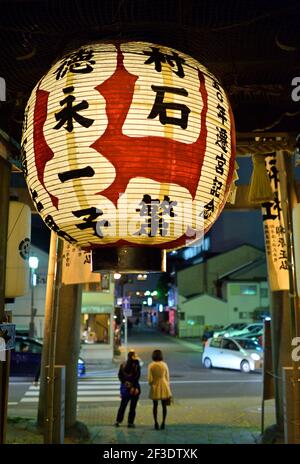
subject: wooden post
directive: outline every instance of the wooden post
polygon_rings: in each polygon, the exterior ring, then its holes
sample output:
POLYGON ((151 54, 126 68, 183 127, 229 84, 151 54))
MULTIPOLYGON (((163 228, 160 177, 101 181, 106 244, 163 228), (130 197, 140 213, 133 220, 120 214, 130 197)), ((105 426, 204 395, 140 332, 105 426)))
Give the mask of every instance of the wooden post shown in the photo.
POLYGON ((62 239, 58 239, 57 254, 56 264, 55 281, 53 304, 50 323, 49 349, 48 350, 48 364, 49 368, 48 372, 46 386, 47 384, 46 395, 47 399, 46 404, 47 404, 45 433, 44 440, 47 445, 53 443, 53 418, 54 396, 55 369, 56 357, 56 348, 57 328, 59 305, 59 300, 61 283, 62 265, 62 259, 63 243, 62 239))
POLYGON ((56 258, 57 238, 56 234, 52 231, 51 234, 48 263, 47 284, 46 290, 45 311, 45 319, 43 343, 43 347, 41 363, 40 384, 40 392, 39 399, 38 416, 37 420, 40 427, 43 428, 45 424, 45 396, 46 384, 45 386, 46 378, 46 365, 48 365, 49 353, 49 343, 51 331, 52 310, 54 299, 54 292, 56 269, 56 258))
MULTIPOLYGON (((55 366, 57 364, 66 366, 66 388, 65 411, 65 422, 66 432, 76 424, 77 412, 77 386, 78 358, 80 350, 80 321, 81 297, 82 285, 61 285, 57 313, 56 315, 57 319, 55 337, 55 366)), ((51 237, 47 283, 45 322, 44 343, 42 361, 38 415, 38 424, 43 428, 47 414, 46 408, 47 388, 45 369, 46 364, 49 364, 50 337, 54 337, 51 328, 51 322, 53 318, 53 290, 55 275, 56 245, 56 235, 52 232, 51 237)), ((60 255, 59 251, 58 260, 60 255)))
MULTIPOLYGON (((8 219, 9 205, 9 190, 11 166, 0 154, 0 197, 1 201, 0 216, 0 297, 0 322, 7 322, 5 319, 5 286, 6 264, 7 240, 8 219)), ((10 355, 7 352, 7 357, 5 362, 0 362, 0 444, 4 444, 6 440, 7 405, 8 397, 8 384, 10 355)))
POLYGON ((65 423, 66 433, 71 432, 77 421, 77 395, 78 373, 78 360, 80 349, 80 328, 82 285, 62 285, 60 292, 59 310, 58 319, 57 336, 56 359, 56 364, 66 365, 66 388, 65 411, 65 423))
MULTIPOLYGON (((287 249, 289 268, 289 273, 290 289, 289 293, 290 313, 290 343, 289 350, 290 358, 289 363, 284 366, 292 366, 292 371, 289 376, 287 368, 284 370, 283 381, 283 389, 290 398, 286 398, 287 405, 292 404, 292 410, 288 406, 285 410, 285 430, 287 421, 292 421, 293 427, 293 440, 288 443, 300 444, 300 412, 299 408, 300 402, 299 379, 299 372, 300 362, 292 359, 291 355, 292 347, 291 345, 292 339, 299 335, 299 299, 297 295, 297 289, 295 269, 294 244, 294 236, 297 231, 293 231, 292 216, 292 208, 297 204, 297 199, 294 186, 295 184, 294 175, 291 163, 291 157, 286 153, 284 153, 285 173, 286 179, 283 198, 283 212, 286 216, 285 224, 286 224, 286 231, 287 249), (288 388, 287 382, 291 382, 292 389, 288 388), (290 380, 290 375, 293 378, 290 380)), ((286 443, 288 434, 285 433, 286 443)))

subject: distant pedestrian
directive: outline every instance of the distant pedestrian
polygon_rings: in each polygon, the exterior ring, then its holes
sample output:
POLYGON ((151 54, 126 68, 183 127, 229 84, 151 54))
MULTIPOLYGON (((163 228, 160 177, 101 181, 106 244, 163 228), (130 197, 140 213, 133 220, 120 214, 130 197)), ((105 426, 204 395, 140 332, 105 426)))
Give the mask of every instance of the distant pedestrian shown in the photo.
POLYGON ((118 376, 121 383, 120 389, 121 403, 118 411, 116 420, 115 425, 117 428, 122 423, 128 403, 130 402, 130 407, 128 417, 128 427, 130 428, 135 427, 134 423, 136 412, 136 408, 141 391, 139 383, 140 373, 140 365, 138 357, 134 350, 130 350, 128 354, 128 358, 126 362, 122 363, 119 370, 118 376))
POLYGON ((171 401, 172 395, 170 387, 170 382, 168 365, 163 361, 163 356, 161 350, 154 350, 152 356, 153 363, 152 361, 148 367, 148 382, 150 386, 150 391, 149 396, 153 401, 153 410, 154 426, 156 430, 159 430, 158 417, 157 418, 158 410, 158 403, 161 399, 162 409, 162 421, 160 429, 162 430, 165 428, 165 424, 167 415, 167 407, 171 401))

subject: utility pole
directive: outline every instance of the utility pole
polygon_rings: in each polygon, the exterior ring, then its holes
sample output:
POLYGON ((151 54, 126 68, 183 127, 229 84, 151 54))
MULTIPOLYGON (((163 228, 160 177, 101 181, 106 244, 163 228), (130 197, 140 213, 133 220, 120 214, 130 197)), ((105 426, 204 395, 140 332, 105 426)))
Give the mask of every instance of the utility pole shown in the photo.
MULTIPOLYGON (((287 153, 283 153, 285 170, 285 189, 283 189, 283 196, 284 206, 283 211, 286 216, 286 229, 287 252, 289 275, 290 289, 289 293, 290 315, 290 331, 291 335, 290 344, 291 340, 299 336, 299 299, 297 295, 297 290, 295 268, 294 248, 295 232, 293 231, 292 216, 293 207, 297 204, 297 199, 294 187, 294 175, 291 163, 291 158, 287 153)), ((285 421, 284 425, 285 433, 285 443, 300 444, 300 388, 299 379, 300 371, 299 369, 300 365, 299 361, 295 361, 291 356, 288 367, 292 364, 291 372, 286 367, 282 370, 283 382, 283 389, 285 393, 285 421)), ((291 344, 290 346, 290 354, 291 352, 291 344)))
POLYGON ((36 334, 36 332, 34 320, 36 314, 36 310, 34 306, 35 302, 34 301, 34 288, 36 284, 36 274, 35 272, 38 267, 38 262, 39 262, 38 258, 34 256, 30 256, 29 258, 30 276, 31 298, 31 311, 29 329, 29 337, 34 338, 36 334))

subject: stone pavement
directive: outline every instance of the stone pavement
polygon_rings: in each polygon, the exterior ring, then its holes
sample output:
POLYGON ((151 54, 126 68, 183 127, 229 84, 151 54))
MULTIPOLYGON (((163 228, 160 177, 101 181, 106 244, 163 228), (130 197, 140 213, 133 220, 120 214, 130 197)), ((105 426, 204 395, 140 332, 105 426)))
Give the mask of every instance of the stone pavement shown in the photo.
MULTIPOLYGON (((152 404, 150 400, 143 400, 138 403, 136 419, 136 428, 128 430, 126 420, 118 429, 114 425, 118 405, 79 405, 77 419, 88 426, 90 433, 90 439, 83 441, 87 444, 170 444, 178 445, 191 444, 255 444, 259 437, 261 413, 260 406, 260 398, 242 398, 236 398, 200 399, 191 399, 177 400, 169 407, 166 428, 163 432, 154 430, 152 420, 152 404)), ((43 443, 42 435, 34 427, 36 414, 31 414, 31 419, 27 421, 11 420, 8 427, 8 443, 43 443)), ((274 421, 274 405, 272 401, 266 403, 266 409, 265 426, 271 425, 274 421)), ((25 409, 18 414, 24 418, 28 417, 25 409)), ((65 443, 75 443, 66 437, 65 443)))
MULTIPOLYGON (((153 444, 157 443, 172 444, 254 444, 260 433, 261 406, 259 398, 219 398, 214 400, 208 399, 192 399, 176 400, 168 409, 167 425, 165 431, 157 431, 153 429, 152 414, 152 402, 145 400, 140 401, 137 408, 136 423, 136 428, 128 430, 126 421, 118 428, 113 426, 118 405, 113 408, 107 407, 86 407, 78 409, 78 420, 82 421, 88 425, 91 432, 91 443, 98 444, 116 443, 114 444, 153 444)), ((274 403, 269 401, 266 405, 266 411, 265 426, 274 423, 274 403)))

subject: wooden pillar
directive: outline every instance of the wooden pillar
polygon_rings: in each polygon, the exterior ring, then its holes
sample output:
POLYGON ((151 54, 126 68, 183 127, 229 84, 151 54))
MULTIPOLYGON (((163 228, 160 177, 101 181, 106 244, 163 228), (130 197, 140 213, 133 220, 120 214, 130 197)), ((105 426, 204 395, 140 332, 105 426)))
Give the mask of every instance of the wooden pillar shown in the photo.
MULTIPOLYGON (((66 431, 76 425, 77 405, 77 380, 78 360, 80 349, 80 333, 81 297, 82 285, 63 285, 60 289, 55 354, 55 365, 66 365, 65 425, 66 431)), ((46 308, 45 319, 44 344, 40 385, 40 391, 38 413, 38 423, 41 427, 44 425, 45 413, 46 380, 44 367, 47 362, 49 351, 50 323, 52 309, 50 306, 46 308)))
MULTIPOLYGON (((9 191, 11 167, 10 163, 3 158, 0 153, 0 200, 1 204, 0 211, 0 322, 7 322, 5 319, 5 285, 6 263, 7 241, 8 220, 9 204, 9 191)), ((0 362, 0 444, 5 443, 7 415, 8 388, 9 366, 9 355, 6 362, 0 362)))
POLYGON ((282 379, 282 367, 291 365, 291 343, 290 310, 289 291, 275 291, 277 292, 271 292, 270 310, 271 309, 271 329, 272 351, 275 398, 276 423, 279 434, 283 436, 284 428, 283 392, 282 379))
POLYGON ((40 386, 39 401, 37 422, 40 427, 44 429, 46 396, 46 367, 48 363, 49 355, 49 342, 51 334, 51 323, 54 300, 55 275, 56 271, 56 251, 57 241, 55 233, 51 231, 51 236, 49 254, 48 262, 47 285, 46 290, 45 313, 44 331, 43 342, 43 347, 41 363, 40 382, 40 386))
POLYGON ((76 425, 77 407, 78 359, 80 350, 80 325, 81 307, 82 285, 62 285, 60 293, 57 339, 56 356, 56 364, 66 365, 66 383, 65 406, 65 425, 66 431, 76 425))

